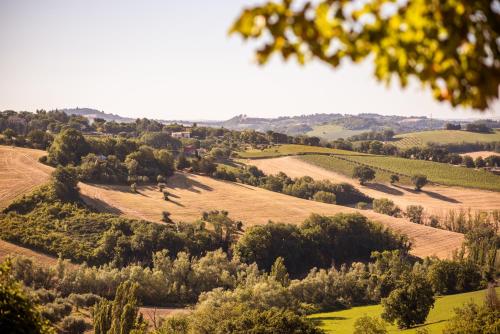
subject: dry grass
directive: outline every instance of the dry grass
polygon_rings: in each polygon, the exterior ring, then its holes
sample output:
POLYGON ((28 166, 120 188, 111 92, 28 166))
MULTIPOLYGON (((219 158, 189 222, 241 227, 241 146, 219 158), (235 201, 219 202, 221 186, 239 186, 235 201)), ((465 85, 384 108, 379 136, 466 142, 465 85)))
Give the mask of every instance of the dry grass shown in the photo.
POLYGON ((51 168, 42 164, 38 163, 37 159, 46 153, 44 151, 21 148, 17 148, 6 146, 0 146, 0 209, 4 208, 15 198, 46 182, 48 180, 51 170, 51 168))
MULTIPOLYGON (((171 194, 171 200, 167 202, 157 188, 152 186, 139 186, 139 194, 132 193, 128 186, 109 186, 80 184, 81 191, 86 201, 104 210, 131 217, 160 222, 161 211, 170 211, 174 220, 191 221, 198 219, 204 211, 217 209, 229 211, 232 217, 243 221, 246 225, 265 224, 270 220, 288 223, 300 223, 312 213, 331 215, 341 212, 349 213, 360 212, 370 218, 409 236, 414 242, 413 254, 420 256, 434 255, 444 258, 449 257, 454 249, 459 248, 463 240, 463 235, 410 223, 406 220, 387 216, 368 211, 360 211, 355 209, 300 199, 254 187, 212 179, 207 177, 182 173, 178 173, 169 179, 167 189, 171 194)), ((10 166, 9 160, 17 166, 6 173, 0 169, 0 179, 11 178, 11 183, 22 182, 22 178, 14 177, 17 171, 30 170, 35 175, 40 175, 31 181, 30 188, 48 179, 49 168, 39 163, 33 150, 15 149, 0 146, 0 158, 10 166)))
POLYGON ((450 257, 453 250, 459 248, 463 240, 463 235, 420 225, 413 224, 405 220, 375 213, 371 211, 361 211, 351 208, 310 201, 268 191, 260 188, 223 181, 215 180, 207 177, 196 175, 180 173, 169 179, 167 189, 171 194, 171 201, 165 201, 156 187, 148 186, 139 187, 139 194, 133 194, 125 186, 82 186, 82 192, 87 195, 88 200, 93 198, 99 203, 107 203, 100 208, 123 214, 130 217, 136 217, 159 222, 163 210, 171 213, 174 220, 192 221, 198 219, 204 211, 217 209, 230 211, 231 217, 244 222, 246 226, 266 223, 270 220, 296 224, 300 223, 312 213, 331 215, 341 212, 349 213, 360 212, 370 218, 409 236, 414 242, 413 254, 420 256, 436 255, 442 258, 450 257))
POLYGON ((307 175, 319 180, 326 179, 336 182, 346 182, 354 185, 364 193, 374 198, 388 198, 394 201, 398 205, 403 208, 409 205, 422 205, 425 209, 427 213, 441 216, 451 209, 458 210, 462 209, 481 210, 488 210, 500 209, 500 193, 491 191, 444 186, 429 185, 425 186, 421 192, 414 191, 411 187, 399 185, 393 186, 387 183, 381 183, 369 184, 362 186, 355 180, 339 173, 334 172, 306 162, 297 157, 279 157, 281 158, 247 160, 244 162, 256 166, 267 173, 274 174, 282 171, 292 177, 298 177, 307 175))
POLYGON ((486 158, 490 156, 499 155, 500 155, 500 153, 499 153, 492 151, 474 151, 476 152, 472 152, 460 154, 462 156, 469 156, 475 159, 479 157, 486 158))

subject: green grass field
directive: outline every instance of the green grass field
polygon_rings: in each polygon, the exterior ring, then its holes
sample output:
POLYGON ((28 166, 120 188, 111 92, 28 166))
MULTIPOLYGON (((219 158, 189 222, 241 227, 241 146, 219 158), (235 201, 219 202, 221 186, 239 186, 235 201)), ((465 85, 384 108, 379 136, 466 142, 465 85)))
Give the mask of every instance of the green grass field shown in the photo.
POLYGON ((354 154, 359 155, 365 155, 362 153, 360 153, 349 151, 312 146, 289 144, 281 145, 266 149, 260 150, 255 149, 237 153, 242 158, 267 158, 283 156, 291 155, 312 154, 316 153, 323 154, 327 154, 350 155, 354 154))
POLYGON ((314 136, 326 139, 327 140, 333 140, 341 138, 345 138, 365 132, 367 130, 352 130, 346 129, 339 125, 333 124, 326 124, 322 125, 314 126, 313 130, 306 133, 307 136, 314 136))
POLYGON ((402 134, 394 136, 397 140, 392 143, 401 148, 408 148, 416 146, 424 146, 430 143, 449 144, 471 143, 482 142, 489 142, 500 141, 500 130, 496 130, 496 133, 487 134, 456 130, 435 130, 431 131, 426 131, 402 134))
MULTIPOLYGON (((352 172, 357 163, 364 164, 376 168, 377 176, 375 181, 389 181, 389 176, 393 173, 398 173, 410 176, 416 173, 420 173, 426 175, 430 181, 436 183, 444 185, 465 187, 496 191, 500 191, 500 176, 488 172, 483 170, 478 170, 441 163, 428 161, 407 159, 389 156, 361 155, 342 156, 350 161, 340 161, 340 159, 333 157, 315 155, 301 156, 303 160, 321 167, 342 173, 348 176, 352 176, 352 172)), ((404 177, 400 180, 404 183, 408 183, 409 179, 404 177)))
MULTIPOLYGON (((309 317, 315 320, 322 329, 331 334, 352 333, 355 320, 360 317, 365 315, 379 318, 382 311, 382 305, 355 307, 347 310, 314 314, 309 317)), ((464 303, 472 301, 479 304, 482 303, 485 295, 485 290, 447 296, 437 298, 434 308, 430 312, 425 325, 419 327, 428 329, 429 333, 441 333, 446 323, 454 314, 454 308, 461 307, 464 303)), ((415 333, 417 328, 401 331, 395 325, 386 327, 390 333, 402 332, 405 333, 415 333)), ((497 288, 497 293, 500 292, 500 288, 497 288)))

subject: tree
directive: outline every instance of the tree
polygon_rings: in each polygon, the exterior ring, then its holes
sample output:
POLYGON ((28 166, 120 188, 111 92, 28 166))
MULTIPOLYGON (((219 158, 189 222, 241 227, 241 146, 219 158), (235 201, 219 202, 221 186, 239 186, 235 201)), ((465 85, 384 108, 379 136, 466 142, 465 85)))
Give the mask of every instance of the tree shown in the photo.
POLYGON ((375 212, 384 214, 397 217, 400 216, 401 209, 392 201, 386 198, 378 198, 380 199, 375 199, 373 202, 373 209, 375 212))
POLYGON ((424 208, 420 205, 408 205, 406 209, 406 215, 411 222, 414 223, 418 224, 422 224, 423 214, 424 208))
POLYGON ((10 139, 11 139, 16 136, 16 132, 13 130, 9 128, 5 129, 2 133, 5 138, 10 139))
POLYGON ((10 261, 6 261, 0 265, 0 326, 3 333, 18 333, 51 334, 55 333, 54 329, 49 326, 48 322, 44 319, 37 306, 25 292, 21 284, 13 278, 10 261))
POLYGON ((449 321, 443 331, 444 334, 497 334, 500 327, 500 309, 491 308, 486 305, 480 306, 472 302, 469 302, 462 307, 455 309, 455 316, 451 319, 449 321))
POLYGON ((317 328, 311 321, 306 318, 300 316, 291 311, 274 308, 263 311, 253 309, 244 311, 240 315, 227 319, 222 319, 218 333, 251 333, 268 334, 285 333, 308 334, 325 334, 322 330, 317 328))
POLYGON ((482 168, 486 166, 484 159, 480 156, 476 158, 475 163, 476 168, 482 168))
POLYGON ((447 131, 448 130, 461 130, 461 126, 460 123, 456 124, 452 123, 446 123, 445 127, 447 131))
POLYGON ((448 102, 453 106, 471 107, 482 110, 487 109, 497 97, 500 80, 500 51, 496 44, 500 33, 498 27, 499 13, 491 0, 466 1, 462 0, 448 0, 438 1, 430 0, 395 2, 389 0, 364 2, 356 7, 349 1, 335 1, 327 0, 313 1, 283 0, 279 2, 268 2, 244 10, 229 32, 240 34, 243 38, 259 39, 263 45, 256 51, 257 61, 261 64, 266 64, 273 53, 281 54, 285 60, 294 55, 301 65, 315 58, 337 68, 346 57, 356 63, 366 59, 373 59, 375 67, 375 78, 388 84, 395 75, 403 88, 407 85, 410 77, 415 78, 431 88, 435 99, 448 102))
POLYGON ((88 154, 90 149, 88 144, 80 131, 72 128, 66 128, 58 134, 49 149, 48 159, 51 164, 56 165, 60 164, 64 166, 70 164, 78 165, 80 162, 82 157, 88 154))
POLYGON ((465 166, 465 167, 470 168, 474 168, 475 166, 475 164, 473 158, 470 156, 467 155, 463 157, 463 162, 465 166))
POLYGON ((176 168, 179 170, 186 169, 184 168, 189 168, 191 164, 190 163, 187 159, 185 155, 183 154, 181 154, 178 158, 176 168))
POLYGON ((415 187, 415 190, 420 191, 422 187, 426 185, 428 181, 427 178, 427 176, 420 174, 416 174, 411 177, 411 180, 415 187))
POLYGON ((354 330, 353 334, 386 334, 387 330, 385 324, 380 319, 374 318, 368 316, 364 316, 357 319, 354 324, 354 330))
POLYGON ((118 286, 113 302, 104 299, 95 305, 92 316, 94 325, 95 334, 129 334, 135 329, 141 328, 143 325, 142 317, 138 315, 138 309, 136 295, 138 284, 127 281, 118 286))
POLYGON ((52 174, 52 178, 55 190, 58 197, 62 200, 74 200, 78 199, 79 195, 78 182, 78 174, 76 168, 71 166, 65 167, 60 166, 56 168, 52 174))
POLYGON ((393 173, 390 177, 390 182, 391 184, 395 184, 395 183, 400 181, 400 179, 398 175, 394 174, 393 173))
POLYGON ((433 291, 431 285, 423 274, 413 272, 403 276, 403 277, 398 283, 397 287, 391 292, 387 298, 382 299, 383 312, 381 316, 385 320, 391 323, 396 322, 399 328, 409 328, 415 325, 424 323, 430 310, 433 306, 435 301, 433 291))
POLYGON ((375 177, 375 172, 372 168, 365 166, 356 166, 353 172, 353 176, 354 178, 358 178, 361 185, 362 185, 366 182, 374 179, 375 177))
POLYGON ((278 257, 271 268, 271 276, 277 281, 281 283, 285 287, 289 285, 290 281, 288 273, 282 257, 278 257))

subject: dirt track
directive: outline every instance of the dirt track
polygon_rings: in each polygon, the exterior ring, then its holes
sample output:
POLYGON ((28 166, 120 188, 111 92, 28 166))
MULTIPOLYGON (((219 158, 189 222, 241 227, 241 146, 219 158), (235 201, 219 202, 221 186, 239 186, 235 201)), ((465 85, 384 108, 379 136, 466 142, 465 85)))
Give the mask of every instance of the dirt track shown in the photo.
POLYGON ((289 156, 287 157, 265 159, 245 160, 245 163, 257 166, 260 169, 269 174, 275 174, 282 171, 291 177, 300 177, 306 175, 318 180, 323 179, 331 180, 333 182, 346 182, 352 184, 366 194, 374 198, 388 198, 392 200, 403 209, 408 205, 422 205, 425 209, 427 213, 434 214, 441 216, 449 210, 454 209, 491 210, 500 209, 500 192, 496 192, 455 187, 441 186, 434 186, 428 185, 421 192, 417 192, 408 186, 393 186, 389 184, 369 184, 365 186, 361 186, 357 181, 344 175, 308 163, 296 157, 289 156))
MULTIPOLYGON (((198 219, 204 211, 217 209, 229 211, 231 216, 249 225, 264 224, 269 220, 291 223, 299 223, 312 213, 331 215, 340 212, 360 212, 369 218, 408 235, 414 242, 413 254, 419 256, 436 255, 442 258, 449 257, 452 251, 460 246, 463 240, 463 235, 411 223, 405 220, 378 214, 371 211, 361 211, 350 208, 305 200, 253 187, 191 174, 178 173, 168 181, 168 190, 172 194, 170 202, 164 201, 162 195, 156 187, 139 187, 139 194, 131 193, 128 186, 107 186, 80 184, 81 192, 87 201, 104 210, 131 217, 160 222, 161 211, 170 211, 174 220, 191 221, 198 219)), ((45 152, 0 146, 0 160, 10 166, 15 164, 16 168, 0 169, 0 180, 10 179, 9 185, 14 188, 17 181, 22 182, 23 178, 16 175, 30 173, 38 176, 30 179, 30 183, 23 183, 27 190, 47 180, 50 168, 39 163, 36 159, 38 155, 45 152)), ((4 203, 9 198, 4 197, 4 203)))

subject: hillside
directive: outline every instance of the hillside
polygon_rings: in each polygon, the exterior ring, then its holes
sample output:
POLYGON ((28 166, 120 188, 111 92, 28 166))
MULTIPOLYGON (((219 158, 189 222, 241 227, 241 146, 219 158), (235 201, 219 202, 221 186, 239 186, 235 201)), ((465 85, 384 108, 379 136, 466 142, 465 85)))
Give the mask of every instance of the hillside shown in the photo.
POLYGON ((314 114, 288 117, 268 118, 263 118, 249 117, 245 115, 239 115, 225 121, 207 122, 206 125, 215 126, 222 126, 229 129, 236 130, 251 129, 263 132, 272 131, 284 133, 290 135, 298 135, 305 134, 330 140, 340 138, 346 138, 352 135, 368 131, 378 131, 390 128, 398 132, 418 131, 428 129, 440 129, 445 125, 446 121, 442 120, 430 119, 426 117, 416 117, 388 116, 371 113, 367 113, 355 115, 333 113, 331 114, 314 114))
POLYGON ((121 116, 115 114, 107 113, 95 109, 89 108, 80 108, 72 108, 62 109, 58 110, 64 112, 69 115, 76 115, 83 116, 91 120, 98 118, 108 121, 122 122, 127 123, 136 121, 135 119, 121 116))
MULTIPOLYGON (((346 182, 355 186, 364 193, 374 198, 388 198, 394 201, 398 205, 404 208, 408 205, 420 205, 424 206, 427 212, 441 216, 451 209, 493 210, 498 208, 498 203, 500 203, 500 193, 473 189, 466 189, 459 187, 452 187, 432 185, 427 185, 422 192, 415 192, 411 186, 401 185, 393 186, 383 181, 362 186, 358 182, 347 175, 342 173, 340 168, 328 168, 319 163, 315 164, 311 162, 312 157, 308 156, 296 157, 289 156, 270 159, 263 159, 245 160, 246 164, 254 165, 261 169, 268 174, 275 174, 281 171, 292 177, 299 177, 307 175, 319 180, 324 179, 330 180, 334 182, 346 182)), ((332 159, 327 156, 313 159, 332 159)))
POLYGON ((464 187, 495 191, 500 191, 500 176, 485 171, 429 161, 408 159, 391 156, 382 156, 350 151, 311 146, 286 144, 260 150, 252 149, 238 153, 239 157, 247 159, 259 159, 286 156, 300 155, 305 160, 311 163, 327 169, 332 170, 350 177, 355 167, 360 164, 364 164, 376 169, 377 173, 375 181, 380 182, 388 182, 391 174, 400 174, 400 182, 407 185, 411 185, 410 176, 416 173, 423 173, 428 177, 429 181, 443 185, 464 187))
MULTIPOLYGON (((460 307, 465 303, 472 301, 480 305, 484 301, 485 290, 446 296, 436 298, 435 306, 430 312, 425 324, 417 329, 426 328, 430 333, 441 333, 447 322, 454 314, 454 308, 460 307)), ((315 314, 309 317, 318 322, 319 326, 324 329, 327 333, 344 334, 352 333, 355 320, 360 317, 364 316, 379 317, 382 312, 382 305, 374 305, 368 306, 355 307, 347 310, 315 314)), ((417 328, 405 330, 400 330, 395 326, 388 326, 389 333, 416 333, 417 328)), ((497 292, 500 292, 500 288, 496 288, 497 292)))
MULTIPOLYGON (((101 209, 133 217, 159 222, 162 211, 170 211, 174 220, 193 221, 199 218, 202 212, 216 209, 229 211, 232 217, 249 225, 264 224, 269 220, 291 223, 300 223, 312 213, 331 215, 340 212, 360 212, 368 217, 409 236, 414 241, 413 254, 419 256, 436 255, 443 258, 449 257, 452 251, 461 246, 463 235, 410 223, 406 220, 340 206, 305 200, 245 185, 217 180, 197 175, 178 173, 168 181, 168 187, 172 200, 168 202, 164 201, 161 194, 156 187, 147 186, 139 187, 139 194, 131 193, 128 186, 112 186, 80 184, 81 191, 87 201, 101 209)), ((7 178, 19 180, 12 177, 20 170, 29 169, 47 177, 51 169, 37 162, 35 156, 45 152, 0 146, 0 157, 8 165, 16 163, 17 169, 0 169, 0 179, 7 178)), ((39 178, 39 182, 43 182, 43 178, 39 178)), ((35 181, 30 186, 36 186, 35 181)), ((12 181, 12 188, 16 187, 12 181)), ((5 196, 4 201, 9 200, 5 196)))
POLYGON ((428 131, 416 132, 400 134, 395 136, 396 141, 392 143, 401 148, 407 148, 417 146, 424 146, 431 143, 446 144, 455 144, 500 141, 500 130, 496 130, 495 132, 490 134, 482 133, 478 133, 460 130, 436 130, 432 131, 428 131))

